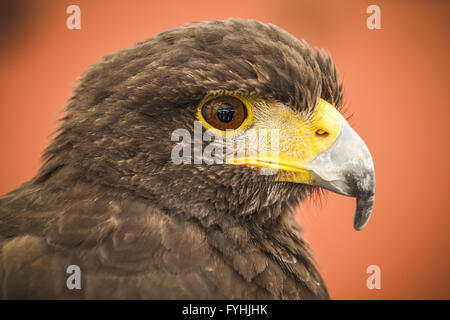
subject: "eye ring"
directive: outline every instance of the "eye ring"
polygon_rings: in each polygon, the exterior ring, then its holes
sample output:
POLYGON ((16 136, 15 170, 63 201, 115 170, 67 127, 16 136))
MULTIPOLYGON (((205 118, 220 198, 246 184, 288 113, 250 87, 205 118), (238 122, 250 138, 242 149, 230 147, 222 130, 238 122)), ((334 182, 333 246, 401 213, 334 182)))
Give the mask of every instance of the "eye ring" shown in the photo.
POLYGON ((211 127, 220 131, 235 130, 241 127, 248 117, 248 112, 246 104, 240 99, 234 96, 221 96, 205 101, 200 107, 199 114, 206 124, 211 127))

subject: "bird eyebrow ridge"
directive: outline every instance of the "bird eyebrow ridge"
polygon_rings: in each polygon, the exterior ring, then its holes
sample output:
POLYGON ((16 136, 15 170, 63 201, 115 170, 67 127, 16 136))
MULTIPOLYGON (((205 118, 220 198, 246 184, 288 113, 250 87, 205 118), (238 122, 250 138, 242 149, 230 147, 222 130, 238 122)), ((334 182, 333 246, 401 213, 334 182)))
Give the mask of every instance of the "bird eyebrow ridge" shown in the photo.
POLYGON ((244 98, 257 97, 261 97, 256 91, 252 91, 238 90, 233 90, 218 89, 214 90, 209 90, 203 99, 207 99, 215 97, 224 96, 239 96, 244 98))

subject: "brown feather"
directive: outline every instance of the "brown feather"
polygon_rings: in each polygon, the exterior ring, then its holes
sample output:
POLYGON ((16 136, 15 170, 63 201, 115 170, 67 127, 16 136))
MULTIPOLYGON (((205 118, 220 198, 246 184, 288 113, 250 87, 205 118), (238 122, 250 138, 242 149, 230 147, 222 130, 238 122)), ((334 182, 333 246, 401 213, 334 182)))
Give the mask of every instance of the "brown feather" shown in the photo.
POLYGON ((36 177, 0 199, 0 298, 122 299, 305 299, 328 298, 327 290, 316 268, 294 216, 295 207, 310 194, 312 187, 287 183, 275 183, 252 168, 218 165, 174 165, 170 158, 171 150, 170 133, 177 128, 185 128, 192 132, 196 106, 210 90, 227 90, 279 101, 295 109, 311 112, 320 96, 339 106, 342 99, 342 87, 331 59, 327 53, 315 50, 278 27, 254 21, 232 19, 225 21, 202 22, 172 29, 106 57, 85 74, 66 108, 68 112, 54 140, 45 152, 45 163, 36 177), (82 274, 82 290, 69 290, 66 286, 66 267, 74 264, 80 266, 82 274))

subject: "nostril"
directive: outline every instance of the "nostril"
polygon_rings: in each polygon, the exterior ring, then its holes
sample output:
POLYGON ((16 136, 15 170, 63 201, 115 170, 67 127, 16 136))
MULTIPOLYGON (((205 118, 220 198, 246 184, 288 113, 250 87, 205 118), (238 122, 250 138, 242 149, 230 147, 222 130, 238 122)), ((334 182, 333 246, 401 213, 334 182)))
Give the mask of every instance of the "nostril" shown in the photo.
POLYGON ((330 134, 328 132, 322 129, 318 129, 316 132, 317 135, 321 137, 326 137, 330 134))

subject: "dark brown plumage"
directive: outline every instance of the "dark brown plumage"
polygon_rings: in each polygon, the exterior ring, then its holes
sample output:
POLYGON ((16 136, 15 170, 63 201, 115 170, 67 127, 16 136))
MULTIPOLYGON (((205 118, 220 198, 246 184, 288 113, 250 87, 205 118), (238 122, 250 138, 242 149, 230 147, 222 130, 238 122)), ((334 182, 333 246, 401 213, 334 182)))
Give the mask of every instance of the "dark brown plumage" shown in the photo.
POLYGON ((7 298, 232 299, 305 299, 328 298, 327 289, 315 268, 294 216, 296 206, 312 192, 311 186, 286 182, 273 182, 271 176, 260 175, 256 168, 225 165, 176 165, 171 162, 171 132, 179 127, 192 131, 198 105, 210 90, 224 90, 276 100, 300 111, 312 110, 320 97, 338 107, 342 99, 341 87, 333 64, 327 53, 315 50, 278 27, 254 21, 232 20, 199 23, 172 29, 111 55, 92 67, 82 79, 67 107, 67 112, 57 136, 45 152, 45 163, 35 178, 0 199, 0 298, 7 298), (81 266, 82 290, 66 289, 66 267, 73 264, 81 266))

